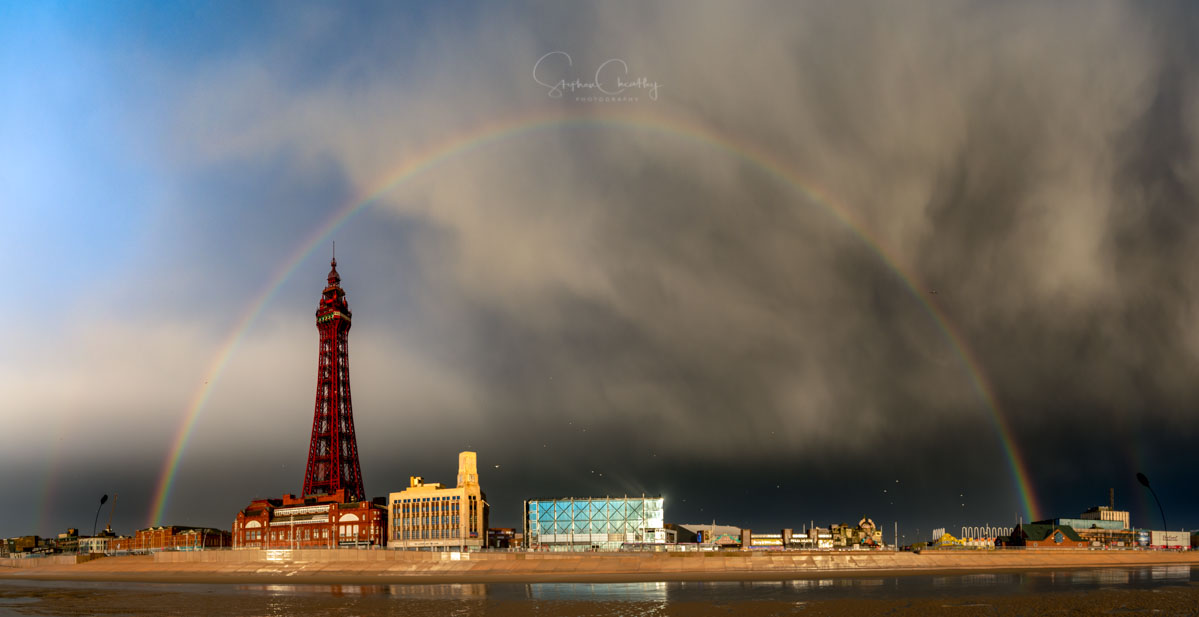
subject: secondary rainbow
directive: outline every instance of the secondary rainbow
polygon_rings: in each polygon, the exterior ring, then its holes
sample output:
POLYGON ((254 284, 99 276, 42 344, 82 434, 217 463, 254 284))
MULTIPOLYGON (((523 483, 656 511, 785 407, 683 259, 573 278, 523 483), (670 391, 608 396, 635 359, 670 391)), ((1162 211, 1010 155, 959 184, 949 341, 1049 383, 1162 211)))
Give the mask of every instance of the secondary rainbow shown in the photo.
POLYGON ((980 364, 941 309, 922 291, 927 288, 895 259, 881 241, 847 208, 815 184, 803 178, 776 157, 753 144, 719 132, 707 126, 676 117, 670 117, 639 111, 611 110, 580 106, 577 110, 542 110, 481 125, 470 131, 408 156, 393 171, 341 206, 288 256, 238 321, 206 372, 206 377, 190 399, 160 475, 150 517, 150 525, 159 524, 170 498, 174 477, 192 431, 217 381, 250 327, 297 266, 348 219, 406 181, 447 160, 528 132, 571 126, 589 126, 644 130, 691 141, 727 152, 755 166, 806 196, 812 202, 822 207, 853 231, 905 284, 914 298, 926 309, 966 369, 972 385, 984 403, 1004 451, 1022 507, 1029 520, 1039 519, 1040 510, 1028 479, 1027 469, 993 391, 980 368, 980 364))

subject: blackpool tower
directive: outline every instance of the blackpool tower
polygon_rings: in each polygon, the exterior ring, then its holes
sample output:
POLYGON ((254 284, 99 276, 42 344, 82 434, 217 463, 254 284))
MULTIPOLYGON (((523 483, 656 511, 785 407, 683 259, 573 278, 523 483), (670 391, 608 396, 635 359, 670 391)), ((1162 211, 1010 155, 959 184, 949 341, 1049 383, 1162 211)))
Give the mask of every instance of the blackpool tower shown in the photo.
POLYGON ((316 322, 320 337, 314 417, 302 495, 340 495, 345 502, 359 501, 365 499, 353 424, 348 361, 348 332, 351 326, 351 318, 334 257, 316 314, 316 322))

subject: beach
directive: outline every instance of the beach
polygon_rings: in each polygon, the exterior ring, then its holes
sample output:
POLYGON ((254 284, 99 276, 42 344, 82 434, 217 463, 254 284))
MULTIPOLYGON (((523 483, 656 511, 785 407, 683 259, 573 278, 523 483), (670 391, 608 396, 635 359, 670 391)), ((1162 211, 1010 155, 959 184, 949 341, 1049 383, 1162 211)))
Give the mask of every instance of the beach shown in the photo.
POLYGON ((152 555, 119 556, 85 560, 67 557, 0 561, 0 579, 225 583, 401 584, 584 582, 601 583, 671 581, 740 581, 911 575, 919 574, 1024 571, 1058 569, 1199 565, 1199 552, 1022 550, 1018 551, 926 551, 922 553, 880 551, 802 552, 531 553, 516 552, 440 553, 375 550, 321 550, 160 552, 152 555))
POLYGON ((782 582, 570 583, 408 585, 324 585, 164 583, 0 580, 0 616, 49 615, 170 615, 178 617, 221 615, 256 617, 291 615, 334 616, 356 615, 545 617, 558 616, 615 617, 712 617, 719 616, 778 617, 788 615, 859 617, 878 615, 915 616, 1007 616, 1148 614, 1179 617, 1199 615, 1199 587, 1187 567, 1186 574, 1161 581, 1134 580, 1123 585, 1077 582, 1073 570, 1003 575, 976 583, 980 575, 826 579, 782 582))

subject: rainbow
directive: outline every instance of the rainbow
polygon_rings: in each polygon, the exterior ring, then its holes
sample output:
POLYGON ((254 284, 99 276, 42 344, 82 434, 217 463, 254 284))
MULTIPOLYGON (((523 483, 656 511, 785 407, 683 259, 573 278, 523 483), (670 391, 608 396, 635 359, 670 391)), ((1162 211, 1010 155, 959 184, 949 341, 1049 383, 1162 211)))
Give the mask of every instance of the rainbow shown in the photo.
POLYGON ((299 264, 352 216, 408 180, 452 158, 534 131, 577 125, 605 128, 637 129, 686 140, 736 156, 762 170, 824 208, 854 232, 899 277, 934 320, 939 329, 967 370, 972 386, 980 396, 1003 447, 1010 471, 1025 514, 1032 520, 1040 519, 1039 509, 1028 479, 1028 472, 992 388, 983 375, 980 365, 942 310, 926 296, 918 279, 896 261, 880 240, 847 207, 833 199, 831 195, 792 170, 772 154, 750 143, 686 119, 611 107, 607 109, 580 106, 573 110, 542 110, 487 123, 438 144, 423 149, 402 160, 395 169, 335 210, 328 218, 284 260, 281 267, 246 310, 208 368, 205 379, 192 396, 169 449, 152 504, 151 525, 161 524, 182 454, 212 390, 251 325, 299 264))
POLYGON ((51 439, 48 462, 37 503, 37 509, 33 516, 37 526, 38 533, 51 533, 52 523, 46 517, 48 512, 52 511, 52 500, 57 492, 59 474, 61 468, 62 445, 65 421, 61 415, 55 422, 54 430, 48 434, 58 436, 51 439))

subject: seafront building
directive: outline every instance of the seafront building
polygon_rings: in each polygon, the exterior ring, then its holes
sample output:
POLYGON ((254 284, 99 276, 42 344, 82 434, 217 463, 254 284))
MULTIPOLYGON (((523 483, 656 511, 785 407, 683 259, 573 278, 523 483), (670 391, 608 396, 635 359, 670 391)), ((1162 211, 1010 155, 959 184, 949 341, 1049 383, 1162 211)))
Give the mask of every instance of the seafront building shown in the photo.
POLYGON ((1006 538, 1000 538, 997 543, 1007 546, 1034 548, 1086 548, 1090 543, 1082 539, 1072 527, 1063 525, 1039 523, 1017 525, 1010 536, 1006 538))
POLYGON ((392 549, 457 550, 479 549, 486 546, 490 507, 480 486, 475 452, 465 451, 459 454, 457 485, 451 488, 438 483, 425 483, 421 476, 411 476, 409 488, 389 495, 391 523, 388 527, 387 546, 392 549))
POLYGON ((1039 524, 1058 525, 1072 528, 1090 547, 1132 547, 1138 545, 1137 533, 1131 528, 1129 512, 1114 509, 1114 490, 1111 494, 1111 504, 1107 506, 1095 506, 1084 512, 1077 518, 1059 518, 1035 522, 1039 524))
POLYGON ((880 548, 884 546, 882 532, 869 517, 863 517, 856 525, 842 524, 833 524, 826 528, 818 527, 813 524, 799 531, 789 528, 773 531, 756 532, 750 529, 741 530, 741 544, 743 548, 762 550, 803 550, 845 548, 880 548))
POLYGON ((1070 527, 1085 541, 1092 547, 1131 547, 1136 545, 1136 531, 1127 528, 1123 522, 1119 519, 1056 518, 1042 521, 1036 521, 1036 524, 1056 525, 1070 527))
POLYGON ((1095 506, 1080 515, 1080 519, 1099 521, 1117 521, 1121 523, 1120 529, 1130 529, 1130 513, 1127 511, 1119 511, 1114 509, 1114 506, 1095 506))
POLYGON ((107 552, 119 554, 124 553, 144 553, 168 550, 199 550, 207 548, 228 548, 231 544, 230 532, 212 528, 170 525, 138 529, 132 537, 120 536, 110 539, 107 552))
POLYGON ((741 528, 728 525, 718 525, 714 522, 709 524, 677 524, 669 523, 665 525, 666 529, 674 531, 676 535, 676 542, 683 544, 697 544, 706 545, 713 548, 736 547, 741 546, 741 528))
POLYGON ((365 501, 347 501, 343 490, 335 494, 300 497, 288 494, 280 498, 255 500, 236 515, 232 536, 234 548, 284 549, 307 548, 364 547, 380 546, 385 543, 386 511, 382 504, 365 501))
POLYGON ((523 534, 514 528, 487 528, 487 540, 486 547, 494 549, 511 549, 521 546, 523 539, 523 534))
POLYGON ((569 498, 526 501, 524 521, 526 545, 533 550, 612 550, 636 548, 651 548, 655 545, 675 544, 676 531, 666 529, 664 523, 664 500, 660 497, 627 497, 569 498))

